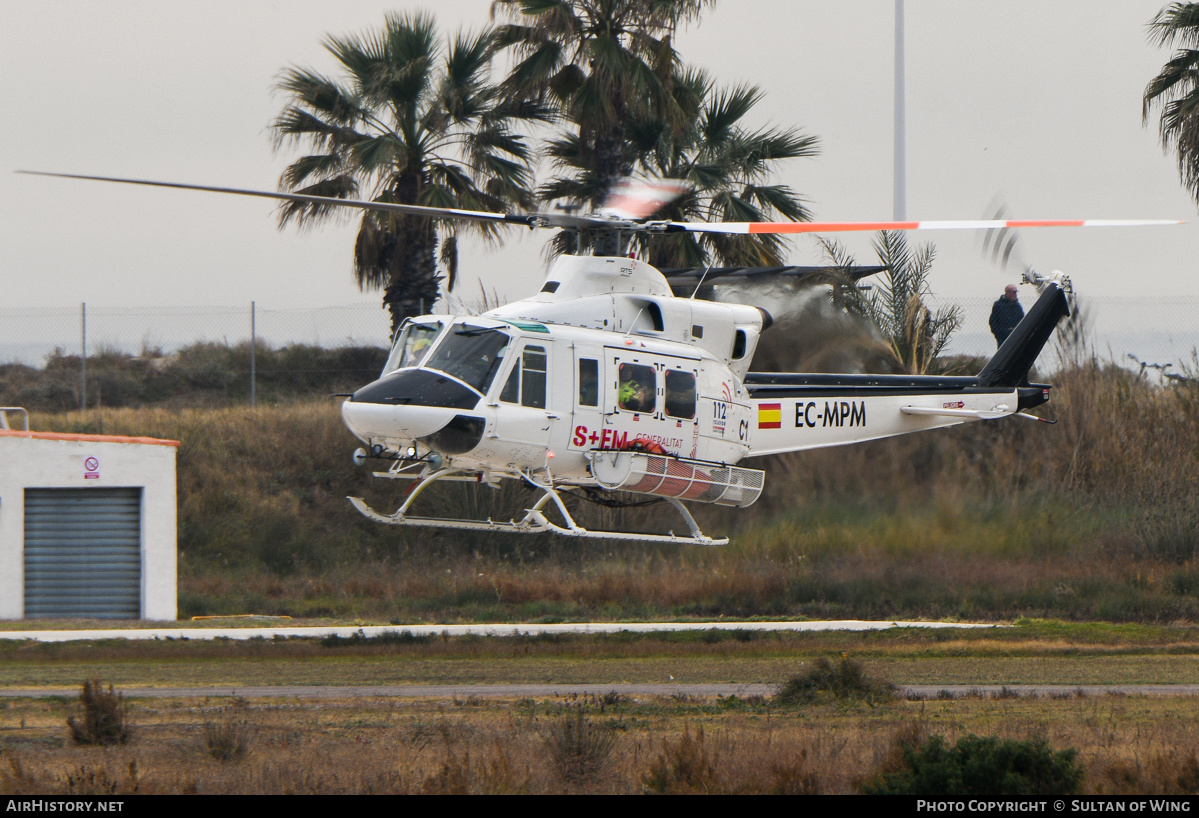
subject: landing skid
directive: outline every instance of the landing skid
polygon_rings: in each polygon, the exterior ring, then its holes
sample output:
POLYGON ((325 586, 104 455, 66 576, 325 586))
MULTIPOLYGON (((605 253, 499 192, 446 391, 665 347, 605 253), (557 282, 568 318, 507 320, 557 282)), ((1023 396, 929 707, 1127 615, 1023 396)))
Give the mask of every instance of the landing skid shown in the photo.
POLYGON ((538 485, 543 494, 520 520, 496 521, 489 518, 485 521, 445 518, 408 516, 408 511, 419 495, 432 483, 460 474, 460 470, 446 469, 426 477, 413 487, 405 501, 395 513, 384 515, 370 508, 362 498, 354 497, 347 498, 358 511, 370 519, 384 524, 431 528, 530 534, 543 533, 554 533, 562 536, 591 539, 665 543, 710 546, 720 546, 728 543, 728 538, 715 539, 704 535, 687 509, 678 501, 672 498, 665 498, 683 517, 691 532, 691 536, 685 536, 620 532, 592 531, 578 525, 567 510, 557 490, 550 486, 538 485), (553 523, 542 511, 551 500, 565 521, 565 526, 553 523))

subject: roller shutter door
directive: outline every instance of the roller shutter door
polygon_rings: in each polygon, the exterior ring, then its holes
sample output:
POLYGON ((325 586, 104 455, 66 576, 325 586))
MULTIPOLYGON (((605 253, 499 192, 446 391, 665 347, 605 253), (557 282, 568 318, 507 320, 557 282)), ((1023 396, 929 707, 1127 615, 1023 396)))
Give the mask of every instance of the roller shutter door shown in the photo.
POLYGON ((141 488, 107 488, 103 489, 25 489, 24 581, 26 618, 49 617, 138 618, 140 614, 141 564, 141 488))

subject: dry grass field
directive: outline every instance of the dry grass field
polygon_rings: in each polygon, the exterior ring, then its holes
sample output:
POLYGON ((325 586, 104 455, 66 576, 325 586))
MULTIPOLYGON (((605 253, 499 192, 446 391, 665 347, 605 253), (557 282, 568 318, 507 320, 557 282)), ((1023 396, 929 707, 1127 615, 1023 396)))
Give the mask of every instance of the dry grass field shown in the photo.
POLYGON ((143 700, 130 707, 131 733, 127 744, 104 748, 73 745, 64 722, 74 701, 17 700, 0 704, 0 794, 243 793, 544 793, 559 792, 852 793, 897 766, 903 744, 939 734, 951 742, 970 734, 1019 739, 1042 737, 1054 748, 1074 748, 1085 771, 1084 793, 1193 793, 1199 782, 1199 700, 1150 698, 978 699, 864 704, 830 701, 803 707, 779 707, 766 700, 607 697, 586 699, 458 700, 143 700))
POLYGON ((1074 750, 1085 775, 1082 791, 1096 793, 1194 793, 1199 786, 1199 698, 1064 694, 1041 698, 967 696, 919 701, 887 696, 881 684, 1176 683, 1199 681, 1199 632, 1194 628, 1023 623, 1011 628, 956 633, 904 630, 857 634, 715 632, 495 639, 394 636, 371 639, 50 643, 0 642, 0 687, 54 689, 47 698, 0 698, 0 794, 476 792, 568 792, 853 793, 901 767, 903 748, 940 735, 951 743, 972 734, 1015 740, 1042 739, 1056 750, 1074 750), (67 718, 84 723, 79 681, 95 677, 121 688, 201 686, 538 683, 707 682, 765 683, 781 687, 789 678, 812 678, 824 659, 861 668, 871 687, 810 686, 809 696, 789 705, 774 697, 724 698, 608 694, 497 699, 466 694, 441 698, 168 696, 124 701, 126 740, 106 747, 75 744, 67 718))

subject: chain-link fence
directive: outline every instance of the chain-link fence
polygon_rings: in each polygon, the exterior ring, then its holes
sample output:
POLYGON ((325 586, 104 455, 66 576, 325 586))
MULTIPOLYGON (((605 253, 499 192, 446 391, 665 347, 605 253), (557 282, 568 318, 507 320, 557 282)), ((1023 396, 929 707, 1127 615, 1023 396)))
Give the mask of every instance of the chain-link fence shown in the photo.
MULTIPOLYGON (((1193 363, 1193 354, 1199 346, 1199 296, 1153 297, 1132 297, 1128 298, 1079 296, 1076 300, 1076 323, 1080 323, 1087 348, 1102 360, 1110 360, 1133 369, 1139 368, 1139 362, 1162 365, 1172 364, 1175 369, 1193 363)), ((930 307, 955 304, 962 310, 963 324, 950 341, 948 354, 991 356, 997 348, 988 326, 993 299, 972 298, 930 302, 930 307)), ((1051 371, 1058 365, 1050 351, 1043 354, 1037 365, 1043 371, 1051 371)), ((1026 310, 1032 305, 1024 302, 1026 310)))
MULTIPOLYGON (((250 341, 252 330, 260 342, 276 348, 292 344, 307 344, 329 348, 348 346, 388 346, 389 324, 388 314, 378 306, 366 304, 308 309, 205 307, 118 308, 76 305, 60 308, 0 308, 0 363, 17 362, 36 367, 56 348, 70 355, 78 355, 86 332, 88 356, 104 350, 156 356, 204 341, 235 345, 250 341)), ((1192 353, 1199 345, 1199 296, 1112 298, 1082 298, 1078 302, 1088 345, 1099 357, 1137 368, 1130 355, 1143 362, 1179 366, 1192 361, 1192 353)), ((996 347, 987 325, 993 299, 973 298, 929 302, 930 308, 954 303, 961 308, 964 322, 950 342, 949 354, 990 356, 996 347)), ((1052 369, 1055 364, 1047 353, 1038 364, 1043 369, 1052 369)))
POLYGON ((389 346, 389 315, 377 305, 366 304, 307 309, 272 309, 257 305, 235 307, 169 307, 119 308, 77 304, 66 308, 0 309, 0 362, 17 362, 36 367, 57 348, 65 354, 78 355, 86 338, 88 356, 107 350, 156 357, 202 341, 236 345, 250 340, 253 333, 259 342, 275 348, 295 344, 306 344, 329 348, 349 346, 389 346))

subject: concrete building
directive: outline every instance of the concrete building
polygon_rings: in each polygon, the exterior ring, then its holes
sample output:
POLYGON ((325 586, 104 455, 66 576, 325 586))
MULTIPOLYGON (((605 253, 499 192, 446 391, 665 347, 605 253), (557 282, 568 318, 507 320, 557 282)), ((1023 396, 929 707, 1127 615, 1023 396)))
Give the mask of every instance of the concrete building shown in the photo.
POLYGON ((144 438, 0 430, 0 618, 103 618, 172 620, 177 617, 176 456, 178 441, 144 438))

